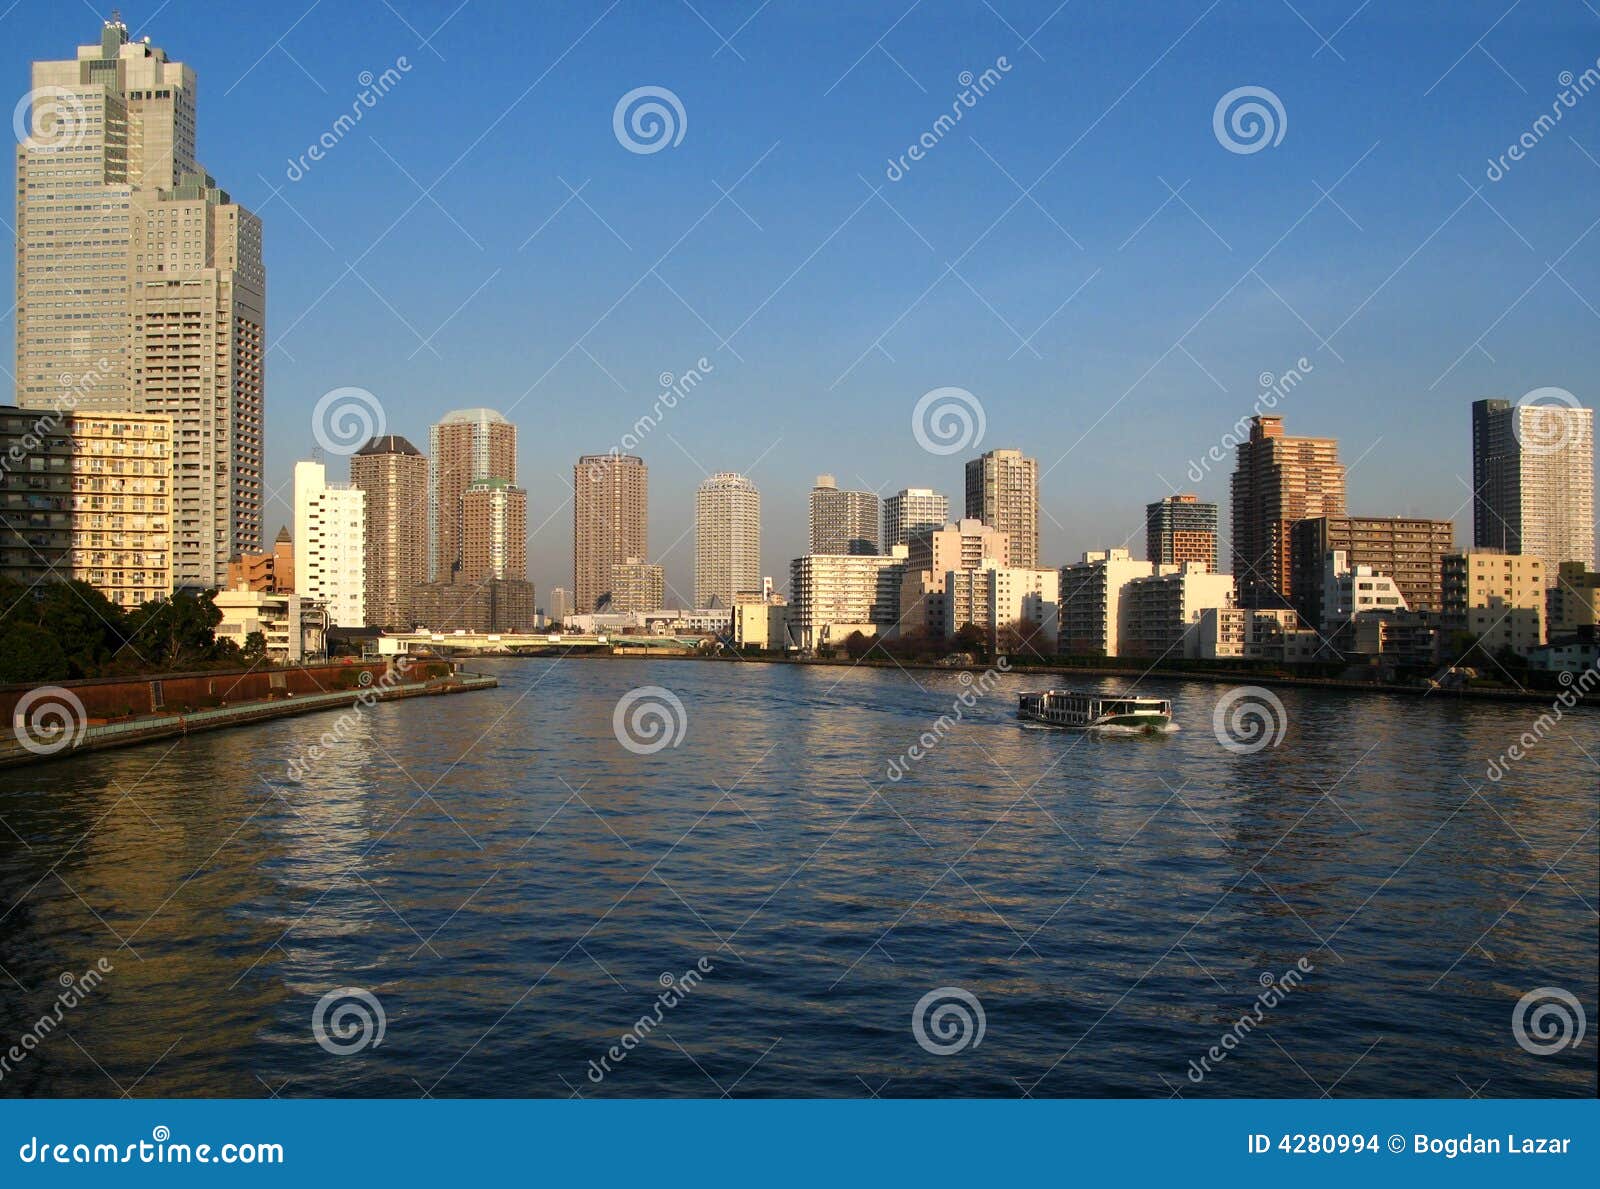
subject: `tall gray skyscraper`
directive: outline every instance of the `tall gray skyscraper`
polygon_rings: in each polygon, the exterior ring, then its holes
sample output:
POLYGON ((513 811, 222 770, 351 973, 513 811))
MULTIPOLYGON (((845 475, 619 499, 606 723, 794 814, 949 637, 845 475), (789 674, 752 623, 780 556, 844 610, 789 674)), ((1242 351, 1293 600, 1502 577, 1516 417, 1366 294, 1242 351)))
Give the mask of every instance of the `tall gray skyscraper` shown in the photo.
POLYGON ((1038 497, 1038 462, 1014 449, 996 449, 966 463, 965 482, 965 515, 1005 532, 1010 536, 1010 564, 1017 568, 1035 568, 1038 564, 1039 550, 1038 497))
POLYGON ((1560 562, 1579 561, 1590 567, 1595 562, 1593 410, 1555 401, 1515 403, 1500 399, 1483 399, 1472 403, 1472 433, 1474 506, 1474 542, 1477 546, 1542 558, 1546 584, 1558 581, 1560 562))
POLYGON ((71 389, 78 411, 144 412, 169 416, 173 424, 172 575, 176 587, 201 588, 222 584, 230 556, 262 549, 265 289, 260 220, 218 188, 197 162, 195 73, 146 41, 130 42, 126 25, 114 18, 103 23, 98 43, 79 47, 74 59, 33 62, 31 129, 17 152, 16 399, 23 408, 57 408, 71 389))
POLYGON ((879 553, 880 501, 874 492, 841 490, 831 474, 818 475, 809 499, 809 553, 813 555, 871 555, 879 553))
POLYGON ((694 599, 696 607, 710 607, 714 598, 723 606, 732 606, 735 592, 760 589, 761 495, 749 478, 737 473, 723 472, 707 477, 696 492, 696 558, 694 599))

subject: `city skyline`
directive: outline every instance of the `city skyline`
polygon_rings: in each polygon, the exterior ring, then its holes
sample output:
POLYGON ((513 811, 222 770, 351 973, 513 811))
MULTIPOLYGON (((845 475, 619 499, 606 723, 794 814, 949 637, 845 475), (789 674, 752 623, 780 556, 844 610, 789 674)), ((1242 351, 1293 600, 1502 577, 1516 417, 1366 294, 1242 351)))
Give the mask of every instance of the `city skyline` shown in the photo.
MULTIPOLYGON (((777 51, 803 17, 766 11, 737 38, 743 56, 772 74, 766 99, 809 115, 763 128, 732 105, 751 68, 726 51, 700 72, 717 43, 688 12, 641 22, 547 14, 533 78, 503 76, 514 18, 468 8, 438 34, 440 53, 483 54, 485 92, 464 136, 436 135, 464 112, 439 84, 441 62, 395 19, 356 44, 318 35, 329 14, 314 12, 280 53, 262 54, 284 32, 276 14, 246 14, 219 28, 178 4, 145 33, 206 80, 198 148, 209 169, 266 221, 276 348, 270 351, 265 530, 288 519, 288 477, 310 446, 311 411, 321 393, 347 382, 380 395, 390 431, 420 442, 439 409, 480 402, 547 431, 521 443, 520 471, 529 490, 530 577, 545 587, 568 582, 567 476, 571 458, 619 439, 657 397, 659 372, 683 374, 702 353, 714 367, 643 448, 655 473, 656 541, 708 471, 749 472, 773 509, 795 506, 819 465, 884 494, 917 484, 959 495, 959 474, 911 440, 911 408, 925 391, 956 383, 982 399, 988 423, 981 447, 1022 443, 1041 462, 1042 557, 1057 561, 1134 533, 1141 505, 1175 489, 1223 502, 1216 470, 1183 474, 1256 398, 1260 373, 1281 376, 1303 357, 1314 366, 1286 402, 1299 432, 1340 438, 1365 498, 1351 510, 1453 519, 1466 539, 1471 455, 1455 409, 1556 384, 1592 406, 1593 316, 1543 265, 1548 259, 1581 294, 1600 290, 1589 239, 1563 258, 1591 220, 1569 178, 1592 167, 1593 117, 1583 108, 1497 184, 1483 170, 1514 136, 1506 107, 1537 114, 1588 14, 1509 14, 1493 50, 1516 84, 1478 55, 1452 65, 1502 13, 1466 4, 1444 21, 1428 54, 1357 79, 1286 10, 1246 22, 1201 5, 1170 5, 1170 20, 1114 28, 1092 13, 1055 17, 1032 44, 1052 60, 1087 33, 1107 40, 1119 62, 1164 65, 1142 80, 1095 63, 1069 88, 991 14, 965 18, 962 61, 939 43, 940 6, 926 5, 893 32, 894 50, 927 93, 884 61, 790 64, 777 51), (674 152, 629 154, 610 135, 611 108, 661 48, 681 50, 684 76, 663 80, 682 96, 692 127, 674 152), (884 179, 883 162, 937 114, 939 91, 989 47, 1014 65, 963 128, 897 183, 884 179), (604 370, 571 345, 718 197, 709 176, 729 186, 779 141, 734 195, 768 235, 724 201, 661 275, 725 336, 842 224, 839 234, 724 349, 666 288, 651 280, 581 344, 604 370), (1281 145, 1247 157, 1224 151, 1211 136, 1211 106, 1225 90, 1257 80, 1280 91, 1292 125, 1281 145), (871 344, 939 275, 885 199, 949 259, 1000 220, 962 274, 996 311, 948 276, 883 345, 909 368, 892 367, 871 344), (291 182, 289 169, 345 109, 362 70, 378 74, 407 56, 356 130, 291 182), (506 110, 513 121, 562 110, 540 161, 511 165, 478 134, 506 110), (878 272, 891 259, 905 282, 871 294, 852 327, 824 314, 840 284, 861 289, 852 256, 878 272), (498 253, 573 277, 558 306, 545 285, 496 270, 498 253), (984 155, 1028 185, 1081 134, 1081 141, 1033 196, 1086 249, 1080 252, 984 155), (506 184, 526 196, 527 227, 490 235, 506 184), (792 179, 842 144, 844 163, 798 198, 792 179), (734 250, 752 265, 726 301, 707 301, 734 250), (1044 104, 1065 112, 1061 135, 1038 145, 1029 115, 1044 104), (792 323, 822 336, 800 367, 783 342, 792 323), (1300 66, 1312 69, 1330 104, 1297 103, 1300 66), (1383 193, 1399 185, 1418 198, 1394 219, 1380 216, 1383 193), (651 213, 619 200, 638 184, 669 198, 651 213), (1027 336, 1093 276, 1026 350, 995 314, 1027 336), (1177 252, 1182 263, 1153 300, 1145 282, 1177 252), (397 228, 356 266, 372 287, 342 270, 392 223, 397 228), (729 403, 745 410, 736 437, 713 427, 729 403), (626 248, 559 183, 570 182, 630 246, 626 248), (1063 267, 1047 279, 1027 262, 1022 244, 1063 267), (419 193, 459 159, 432 202, 419 193), (1283 247, 1248 275, 1249 266, 1293 228, 1283 247), (516 172, 480 188, 490 166, 516 172), (418 345, 465 304, 427 349, 418 345), (552 74, 510 108, 548 65, 552 74), (839 433, 849 415, 867 432, 839 433)), ((88 40, 85 12, 24 4, 8 17, 11 78, 88 40)), ((1368 10, 1339 35, 1350 56, 1387 61, 1390 19, 1368 10)), ((804 523, 769 514, 761 570, 777 576, 802 547, 804 523)), ((675 589, 691 589, 693 547, 683 542, 662 559, 675 589)), ((888 20, 850 15, 839 40, 871 44, 888 20)), ((1026 33, 1051 15, 1023 4, 1007 17, 1026 33)))

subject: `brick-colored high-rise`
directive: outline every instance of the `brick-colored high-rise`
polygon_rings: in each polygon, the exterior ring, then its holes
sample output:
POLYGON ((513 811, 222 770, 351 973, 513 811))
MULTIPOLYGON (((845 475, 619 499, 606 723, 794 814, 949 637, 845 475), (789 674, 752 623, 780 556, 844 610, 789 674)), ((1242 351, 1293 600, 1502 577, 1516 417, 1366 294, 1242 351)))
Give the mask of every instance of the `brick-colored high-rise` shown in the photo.
POLYGON ((428 460, 405 438, 394 434, 374 438, 350 457, 351 484, 365 493, 365 625, 370 627, 409 628, 414 624, 411 602, 413 589, 426 580, 428 561, 428 460))
POLYGON ((1237 583, 1239 606, 1250 608, 1291 606, 1291 532, 1294 522, 1310 518, 1345 514, 1345 473, 1338 459, 1337 439, 1288 437, 1284 433, 1282 416, 1260 415, 1251 418, 1250 438, 1238 446, 1236 469, 1232 477, 1233 572, 1237 583))
POLYGON ((576 614, 595 613, 602 598, 610 593, 613 566, 633 558, 648 558, 648 468, 638 456, 605 454, 582 456, 574 466, 574 599, 576 614))
POLYGON ((1195 494, 1177 494, 1146 505, 1146 560, 1156 564, 1181 566, 1189 562, 1204 562, 1212 573, 1218 572, 1218 534, 1219 512, 1217 504, 1200 501, 1195 494))
POLYGON ((527 532, 526 491, 501 479, 481 479, 472 481, 462 498, 462 563, 457 583, 477 584, 491 579, 525 581, 527 574, 527 532))
POLYGON ((32 64, 32 127, 17 151, 16 398, 19 406, 37 409, 71 406, 81 411, 160 414, 173 422, 172 580, 181 589, 222 584, 230 557, 262 549, 265 287, 260 220, 218 188, 196 160, 196 81, 194 72, 145 41, 130 41, 126 25, 114 18, 104 23, 98 44, 80 46, 74 59, 32 64))
POLYGON ((458 581, 463 562, 462 500, 474 480, 499 480, 512 485, 516 482, 516 428, 500 414, 485 407, 451 411, 430 429, 427 523, 430 542, 427 575, 430 582, 458 581))

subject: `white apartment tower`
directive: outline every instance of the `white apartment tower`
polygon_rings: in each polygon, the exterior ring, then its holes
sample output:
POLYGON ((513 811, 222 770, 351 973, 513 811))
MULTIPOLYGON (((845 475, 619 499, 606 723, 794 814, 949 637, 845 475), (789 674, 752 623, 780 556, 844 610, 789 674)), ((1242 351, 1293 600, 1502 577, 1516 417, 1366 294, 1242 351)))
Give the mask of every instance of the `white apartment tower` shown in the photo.
POLYGON ((696 560, 694 598, 696 607, 733 606, 735 593, 760 587, 761 504, 759 491, 747 476, 732 472, 722 472, 709 476, 696 490, 696 560))
POLYGON ((931 489, 921 488, 907 488, 886 499, 883 505, 883 547, 887 549, 895 545, 909 545, 913 536, 923 530, 938 529, 949 521, 949 502, 946 496, 931 489))
POLYGON ((326 607, 330 626, 357 627, 364 625, 365 599, 365 492, 349 484, 327 483, 325 465, 316 461, 298 461, 294 471, 294 568, 296 593, 326 607))
POLYGON ((80 411, 164 414, 173 420, 172 576, 178 588, 207 588, 223 582, 229 556, 262 549, 265 288, 260 221, 216 186, 196 161, 195 73, 145 41, 131 42, 123 22, 105 21, 98 44, 78 47, 75 59, 33 63, 31 131, 17 149, 16 402, 26 408, 58 408, 70 388, 80 411))

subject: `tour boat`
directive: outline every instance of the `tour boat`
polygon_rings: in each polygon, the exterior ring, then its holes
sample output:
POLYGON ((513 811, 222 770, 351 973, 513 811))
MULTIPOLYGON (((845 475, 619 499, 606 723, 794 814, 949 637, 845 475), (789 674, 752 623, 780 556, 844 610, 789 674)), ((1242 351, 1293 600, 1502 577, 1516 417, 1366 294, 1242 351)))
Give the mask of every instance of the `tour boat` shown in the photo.
POLYGON ((1169 729, 1171 721, 1171 702, 1164 699, 1126 695, 1104 695, 1079 691, 1051 689, 1043 692, 1020 694, 1018 716, 1023 720, 1060 727, 1117 732, 1157 732, 1169 729))

